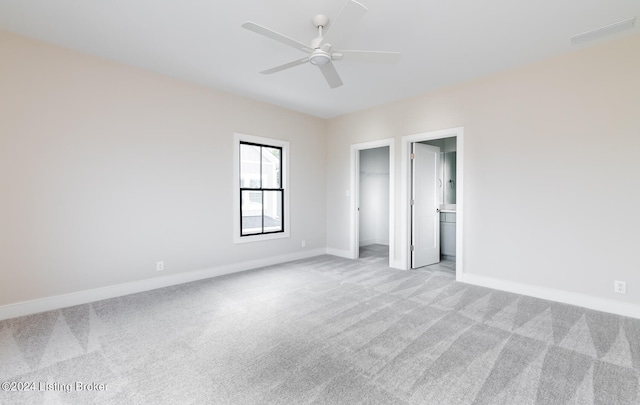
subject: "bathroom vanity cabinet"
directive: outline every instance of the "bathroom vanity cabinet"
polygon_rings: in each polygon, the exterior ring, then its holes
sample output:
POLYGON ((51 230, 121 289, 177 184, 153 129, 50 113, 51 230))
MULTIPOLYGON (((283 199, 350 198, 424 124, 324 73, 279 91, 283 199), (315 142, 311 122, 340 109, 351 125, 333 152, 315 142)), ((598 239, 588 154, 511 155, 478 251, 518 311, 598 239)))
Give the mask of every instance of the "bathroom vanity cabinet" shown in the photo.
POLYGON ((455 261, 456 251, 456 213, 448 211, 446 212, 441 212, 440 216, 441 254, 441 260, 451 260, 455 261))

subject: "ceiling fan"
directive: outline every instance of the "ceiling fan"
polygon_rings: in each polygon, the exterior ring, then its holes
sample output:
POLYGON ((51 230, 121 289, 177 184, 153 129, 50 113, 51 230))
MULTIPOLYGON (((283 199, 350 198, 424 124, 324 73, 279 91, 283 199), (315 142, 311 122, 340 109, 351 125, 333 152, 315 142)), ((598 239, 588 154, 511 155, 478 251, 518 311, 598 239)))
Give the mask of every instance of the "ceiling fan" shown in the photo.
POLYGON ((261 72, 263 74, 270 74, 298 66, 306 63, 310 63, 318 67, 331 88, 335 88, 344 85, 332 62, 340 60, 362 62, 396 62, 400 57, 400 53, 394 52, 351 50, 333 50, 333 43, 338 42, 346 36, 352 26, 362 18, 368 9, 356 0, 348 0, 337 16, 329 23, 329 18, 325 15, 317 15, 312 18, 312 23, 318 30, 318 37, 312 40, 310 45, 301 42, 250 21, 243 23, 241 27, 299 50, 307 54, 305 57, 261 72))

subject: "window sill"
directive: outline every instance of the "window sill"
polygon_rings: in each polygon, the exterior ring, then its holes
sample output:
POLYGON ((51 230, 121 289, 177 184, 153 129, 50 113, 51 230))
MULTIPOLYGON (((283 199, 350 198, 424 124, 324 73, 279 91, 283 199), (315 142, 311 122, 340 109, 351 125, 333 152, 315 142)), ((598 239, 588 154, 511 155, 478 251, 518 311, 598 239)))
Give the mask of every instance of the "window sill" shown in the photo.
POLYGON ((237 244, 257 242, 262 241, 280 239, 289 238, 289 232, 283 232, 268 234, 257 235, 247 236, 234 236, 234 243, 237 244))

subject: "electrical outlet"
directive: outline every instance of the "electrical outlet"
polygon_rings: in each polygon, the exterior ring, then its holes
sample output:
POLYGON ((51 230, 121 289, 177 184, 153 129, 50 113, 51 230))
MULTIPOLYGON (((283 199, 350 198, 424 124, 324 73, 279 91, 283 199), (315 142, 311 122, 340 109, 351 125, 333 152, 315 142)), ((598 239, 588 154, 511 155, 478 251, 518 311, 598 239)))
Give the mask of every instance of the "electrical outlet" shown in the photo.
POLYGON ((164 269, 164 262, 162 261, 157 261, 156 266, 156 271, 163 271, 164 269))
POLYGON ((304 247, 302 248, 306 247, 306 242, 307 241, 303 240, 301 242, 301 247, 304 247))
POLYGON ((624 281, 620 281, 616 280, 615 282, 614 280, 614 292, 617 293, 622 294, 626 294, 626 282, 624 281))

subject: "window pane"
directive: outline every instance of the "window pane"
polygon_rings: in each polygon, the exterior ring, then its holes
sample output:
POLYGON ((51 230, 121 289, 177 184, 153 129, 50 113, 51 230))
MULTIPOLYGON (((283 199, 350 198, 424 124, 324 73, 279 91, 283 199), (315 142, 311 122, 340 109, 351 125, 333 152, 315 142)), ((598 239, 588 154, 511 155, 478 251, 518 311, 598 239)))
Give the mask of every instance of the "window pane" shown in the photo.
POLYGON ((241 182, 240 187, 245 188, 261 188, 260 175, 260 166, 261 158, 260 147, 254 145, 240 144, 240 180, 241 182))
POLYGON ((280 181, 281 152, 279 148, 263 147, 262 150, 262 188, 281 188, 280 181))
POLYGON ((262 197, 262 191, 242 191, 241 202, 242 229, 241 231, 243 235, 262 233, 262 214, 263 210, 262 197))
POLYGON ((264 191, 264 232, 274 232, 283 230, 282 205, 282 191, 264 191))

